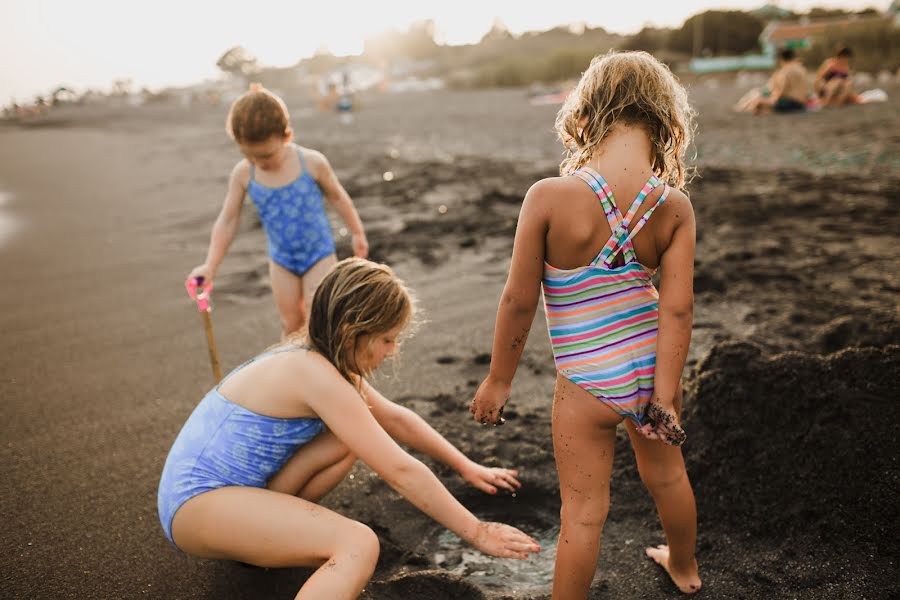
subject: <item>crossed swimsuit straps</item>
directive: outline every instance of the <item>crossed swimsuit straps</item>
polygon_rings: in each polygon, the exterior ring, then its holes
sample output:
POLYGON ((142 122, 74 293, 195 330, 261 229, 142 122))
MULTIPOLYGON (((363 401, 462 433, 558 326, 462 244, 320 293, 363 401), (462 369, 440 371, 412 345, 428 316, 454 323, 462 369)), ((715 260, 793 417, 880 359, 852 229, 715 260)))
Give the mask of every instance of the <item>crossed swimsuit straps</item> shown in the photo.
POLYGON ((616 206, 609 185, 597 172, 585 167, 572 173, 588 184, 598 196, 610 226, 611 236, 600 252, 589 265, 571 269, 558 269, 545 262, 543 281, 543 294, 548 327, 557 370, 567 378, 599 399, 619 414, 642 425, 653 393, 658 325, 658 293, 651 280, 651 273, 637 260, 632 241, 669 193, 670 188, 655 176, 650 177, 624 217, 616 206), (656 204, 648 209, 629 232, 629 226, 649 193, 662 184, 665 189, 656 204), (621 254, 620 266, 613 266, 621 254))

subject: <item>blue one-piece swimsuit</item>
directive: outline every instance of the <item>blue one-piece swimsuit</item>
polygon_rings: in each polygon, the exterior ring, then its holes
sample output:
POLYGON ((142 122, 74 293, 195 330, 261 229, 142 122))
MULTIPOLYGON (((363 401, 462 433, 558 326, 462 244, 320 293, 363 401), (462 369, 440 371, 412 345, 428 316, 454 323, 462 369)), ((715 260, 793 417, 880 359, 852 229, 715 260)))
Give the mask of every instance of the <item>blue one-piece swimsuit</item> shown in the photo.
POLYGON ((187 500, 202 493, 227 486, 248 486, 264 488, 271 477, 304 445, 308 443, 326 428, 324 423, 318 418, 277 418, 259 414, 230 401, 219 392, 219 386, 230 376, 248 364, 270 354, 309 348, 302 346, 290 346, 261 354, 235 369, 205 396, 187 420, 172 446, 163 469, 158 492, 158 512, 165 535, 174 544, 171 527, 176 512, 187 500))
POLYGON ((268 253, 274 262, 301 277, 320 260, 336 252, 330 224, 323 203, 322 190, 307 169, 302 150, 295 146, 301 167, 301 173, 294 181, 284 186, 273 188, 266 187, 255 180, 255 167, 251 164, 247 192, 257 209, 268 239, 268 253))

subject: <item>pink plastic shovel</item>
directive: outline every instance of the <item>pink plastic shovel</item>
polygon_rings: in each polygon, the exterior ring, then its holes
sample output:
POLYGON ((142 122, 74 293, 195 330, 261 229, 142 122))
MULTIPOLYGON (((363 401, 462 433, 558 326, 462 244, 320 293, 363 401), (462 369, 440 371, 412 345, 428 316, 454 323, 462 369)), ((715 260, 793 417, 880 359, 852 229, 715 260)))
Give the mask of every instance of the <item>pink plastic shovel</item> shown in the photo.
POLYGON ((212 325, 210 313, 211 309, 209 300, 212 289, 212 283, 202 286, 203 278, 188 278, 185 282, 186 289, 191 298, 196 301, 198 310, 202 315, 203 319, 211 364, 216 383, 221 380, 222 376, 212 325))

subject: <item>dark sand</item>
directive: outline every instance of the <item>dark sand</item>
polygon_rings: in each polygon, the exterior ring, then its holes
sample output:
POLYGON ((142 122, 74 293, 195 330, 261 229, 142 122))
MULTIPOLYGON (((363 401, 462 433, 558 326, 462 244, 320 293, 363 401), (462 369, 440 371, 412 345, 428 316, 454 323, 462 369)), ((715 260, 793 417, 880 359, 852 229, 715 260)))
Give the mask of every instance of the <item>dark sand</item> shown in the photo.
MULTIPOLYGON (((897 598, 898 391, 900 383, 900 251, 899 88, 889 88, 890 103, 789 117, 735 115, 727 109, 745 90, 699 83, 691 91, 699 113, 699 178, 690 186, 699 226, 694 343, 686 375, 685 454, 699 504, 699 559, 706 598, 897 598)), ((24 126, 0 123, 0 195, 0 319, 0 396, 2 400, 2 598, 291 598, 310 571, 247 569, 234 563, 194 560, 176 552, 162 535, 156 512, 156 485, 169 445, 212 379, 200 318, 184 293, 182 278, 202 257, 236 152, 222 130, 225 107, 209 109, 149 106, 138 109, 66 109, 24 126)), ((435 469, 455 494, 478 515, 512 522, 545 541, 546 554, 525 564, 489 560, 460 545, 360 465, 325 503, 374 527, 382 541, 381 561, 364 599, 547 598, 559 504, 549 422, 554 367, 540 313, 520 367, 505 427, 484 429, 472 422, 465 408, 486 370, 496 303, 505 279, 518 205, 532 181, 555 173, 560 151, 551 130, 556 107, 532 107, 520 91, 416 94, 364 99, 353 126, 290 101, 300 142, 325 151, 355 201, 368 228, 374 258, 391 263, 418 293, 424 321, 399 360, 375 378, 384 393, 419 412, 474 459, 521 469, 524 488, 517 496, 486 497, 440 466, 435 469)), ((616 457, 611 510, 591 599, 676 598, 675 588, 641 550, 663 536, 623 435, 616 457)), ((243 228, 220 272, 213 316, 224 368, 229 369, 277 339, 279 327, 267 284, 264 237, 248 207, 243 228)))

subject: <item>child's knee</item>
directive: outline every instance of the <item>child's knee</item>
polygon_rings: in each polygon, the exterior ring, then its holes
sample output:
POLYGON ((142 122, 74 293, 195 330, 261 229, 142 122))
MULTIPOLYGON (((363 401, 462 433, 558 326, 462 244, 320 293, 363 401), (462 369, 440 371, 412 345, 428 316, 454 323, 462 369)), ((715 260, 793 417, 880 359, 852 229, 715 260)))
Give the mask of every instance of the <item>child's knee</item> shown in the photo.
POLYGON ((608 516, 610 501, 608 495, 604 498, 576 498, 564 499, 561 507, 560 514, 561 523, 570 526, 599 529, 603 527, 608 516))
POLYGON ((380 553, 380 543, 376 533, 369 527, 361 523, 355 523, 353 529, 352 538, 346 546, 350 549, 350 553, 354 555, 361 563, 371 567, 373 572, 380 553))
POLYGON ((641 471, 641 478, 645 486, 652 495, 666 492, 681 485, 687 481, 687 473, 683 466, 677 468, 667 469, 653 469, 651 473, 641 471))

